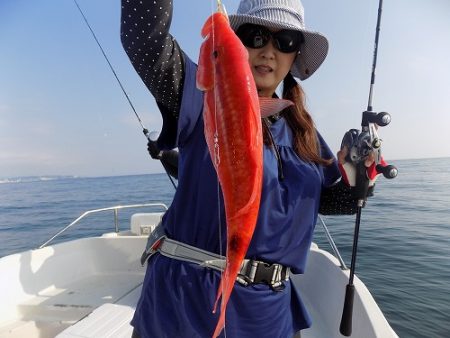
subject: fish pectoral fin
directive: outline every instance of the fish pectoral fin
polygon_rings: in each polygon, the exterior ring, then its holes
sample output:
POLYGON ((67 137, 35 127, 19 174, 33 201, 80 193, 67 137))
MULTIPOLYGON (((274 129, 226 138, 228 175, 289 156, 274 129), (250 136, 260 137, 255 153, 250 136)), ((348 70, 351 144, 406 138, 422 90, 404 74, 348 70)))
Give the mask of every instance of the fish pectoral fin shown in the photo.
POLYGON ((295 104, 291 101, 286 99, 271 98, 265 97, 259 97, 260 109, 261 113, 261 117, 267 117, 278 113, 284 109, 295 104))

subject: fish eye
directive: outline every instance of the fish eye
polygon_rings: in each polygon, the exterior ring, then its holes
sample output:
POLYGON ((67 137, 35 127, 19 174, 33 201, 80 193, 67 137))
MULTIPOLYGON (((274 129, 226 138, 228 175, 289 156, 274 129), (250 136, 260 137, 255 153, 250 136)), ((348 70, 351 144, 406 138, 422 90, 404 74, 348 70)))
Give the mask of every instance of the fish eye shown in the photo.
POLYGON ((213 51, 212 55, 213 55, 214 58, 217 58, 219 54, 217 50, 213 51))

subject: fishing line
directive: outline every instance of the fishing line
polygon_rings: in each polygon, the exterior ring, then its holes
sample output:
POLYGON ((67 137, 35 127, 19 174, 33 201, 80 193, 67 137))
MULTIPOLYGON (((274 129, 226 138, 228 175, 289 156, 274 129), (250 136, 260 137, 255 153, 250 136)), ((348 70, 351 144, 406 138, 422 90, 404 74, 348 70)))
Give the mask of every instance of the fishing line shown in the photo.
MULTIPOLYGON (((122 91, 126 98, 138 121, 141 127, 144 134, 149 142, 155 141, 150 138, 149 131, 144 125, 134 106, 131 101, 115 70, 100 43, 96 35, 88 21, 83 11, 76 0, 73 0, 81 15, 83 19, 90 31, 93 37, 101 51, 113 74, 122 91)), ((161 158, 159 158, 165 170, 167 175, 176 191, 177 187, 163 161, 161 158)))
POLYGON ((127 100, 138 120, 141 126, 144 130, 146 130, 135 108, 132 103, 121 82, 116 73, 114 68, 110 62, 96 35, 93 30, 88 21, 81 8, 76 0, 73 0, 85 22, 91 33, 102 53, 111 70, 121 89, 127 100))
POLYGON ((378 46, 380 30, 381 19, 382 11, 382 0, 380 0, 378 10, 376 29, 375 41, 374 45, 373 60, 371 78, 369 93, 367 111, 372 111, 372 105, 373 89, 375 81, 375 74, 377 61, 378 51, 378 46))
MULTIPOLYGON (((219 138, 217 118, 217 101, 218 99, 216 90, 214 90, 214 118, 215 122, 214 141, 214 164, 217 169, 220 164, 220 157, 219 138)), ((221 230, 222 226, 221 222, 220 205, 220 184, 218 175, 217 171, 217 199, 218 203, 219 237, 219 254, 222 255, 223 251, 222 245, 221 230)), ((213 50, 214 55, 211 57, 217 57, 215 49, 215 45, 216 41, 215 36, 215 27, 214 16, 212 16, 212 27, 211 34, 213 50)), ((216 68, 217 67, 213 66, 213 83, 216 84, 216 68)), ((211 3, 211 11, 213 15, 214 13, 213 4, 214 2, 213 0, 211 3)), ((217 0, 217 7, 221 6, 220 0, 217 0)))
MULTIPOLYGON (((214 14, 214 1, 211 2, 212 22, 211 37, 212 41, 213 51, 213 55, 211 56, 213 59, 213 71, 214 95, 214 118, 215 122, 214 141, 214 164, 216 168, 217 178, 217 188, 218 226, 219 248, 219 255, 223 257, 222 236, 221 204, 220 201, 220 185, 218 173, 218 168, 220 164, 220 155, 219 138, 217 113, 217 109, 218 93, 215 87, 216 83, 217 75, 215 64, 215 60, 218 56, 216 49, 215 23, 214 14)), ((225 283, 221 282, 221 292, 222 294, 220 300, 220 315, 222 311, 223 296, 225 289, 225 283)), ((221 0, 217 0, 217 10, 220 11, 224 8, 221 0)), ((227 338, 226 327, 226 321, 223 327, 224 337, 227 338)), ((225 280, 224 279, 224 270, 220 272, 221 281, 225 280)), ((228 263, 226 259, 225 268, 228 263)))

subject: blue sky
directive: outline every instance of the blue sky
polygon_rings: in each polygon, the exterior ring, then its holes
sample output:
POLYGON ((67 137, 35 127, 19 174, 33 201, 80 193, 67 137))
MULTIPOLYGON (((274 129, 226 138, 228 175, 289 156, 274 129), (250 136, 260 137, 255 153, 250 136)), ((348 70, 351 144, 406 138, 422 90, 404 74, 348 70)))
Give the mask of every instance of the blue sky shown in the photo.
MULTIPOLYGON (((146 151, 146 140, 133 113, 72 1, 36 0, 0 0, 0 177, 46 175, 106 176, 162 172, 161 164, 150 159, 146 151)), ((385 0, 384 4, 373 106, 375 110, 391 112, 392 124, 378 131, 384 141, 383 150, 387 160, 450 156, 450 0, 385 0)), ((360 127, 361 113, 367 106, 378 0, 304 0, 307 27, 326 34, 330 42, 329 56, 317 73, 302 84, 307 94, 308 105, 319 129, 334 151, 338 150, 342 137, 347 129, 360 127)), ((78 0, 146 127, 151 130, 160 130, 161 119, 153 99, 131 66, 120 44, 119 28, 120 4, 118 0, 78 0)), ((210 0, 176 0, 172 32, 192 59, 197 60, 200 43, 200 28, 212 9, 214 2, 210 0)), ((224 1, 229 13, 235 12, 238 1, 224 1)))

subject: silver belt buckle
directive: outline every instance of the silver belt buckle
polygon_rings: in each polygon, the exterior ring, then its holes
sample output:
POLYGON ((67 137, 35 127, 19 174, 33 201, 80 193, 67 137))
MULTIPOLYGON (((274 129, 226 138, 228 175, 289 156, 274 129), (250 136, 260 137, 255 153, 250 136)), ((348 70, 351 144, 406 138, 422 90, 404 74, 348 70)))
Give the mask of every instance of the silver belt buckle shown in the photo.
MULTIPOLYGON (((285 288, 284 281, 287 281, 289 278, 289 268, 285 267, 285 272, 286 274, 283 279, 282 273, 284 268, 281 264, 269 264, 264 262, 253 260, 245 260, 242 264, 239 274, 236 280, 241 284, 245 286, 255 283, 255 278, 257 277, 258 269, 266 270, 269 269, 273 269, 270 275, 258 282, 266 282, 270 286, 272 290, 277 291, 281 291, 285 288)), ((265 272, 258 272, 263 273, 265 272)))

